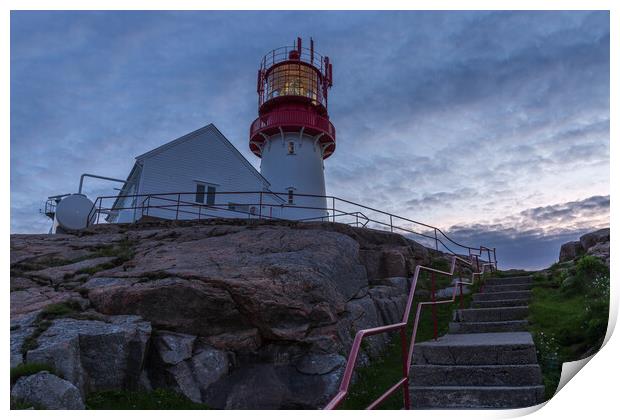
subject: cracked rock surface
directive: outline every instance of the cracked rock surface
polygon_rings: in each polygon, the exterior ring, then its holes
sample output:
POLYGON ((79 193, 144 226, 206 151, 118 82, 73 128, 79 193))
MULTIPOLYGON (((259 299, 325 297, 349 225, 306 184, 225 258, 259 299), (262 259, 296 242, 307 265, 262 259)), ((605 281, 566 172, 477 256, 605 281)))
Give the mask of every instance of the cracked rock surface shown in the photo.
MULTIPOLYGON (((193 401, 206 403, 216 408, 319 408, 336 393, 355 331, 400 320, 409 286, 408 280, 417 264, 428 262, 432 251, 397 234, 328 223, 306 223, 245 220, 186 222, 150 220, 132 225, 99 225, 80 232, 56 235, 11 235, 11 366, 37 361, 49 364, 79 391, 81 398, 93 391, 108 389, 150 389, 161 386, 181 392, 193 401)), ((364 350, 361 361, 377 357, 385 345, 385 337, 376 336, 364 350)))

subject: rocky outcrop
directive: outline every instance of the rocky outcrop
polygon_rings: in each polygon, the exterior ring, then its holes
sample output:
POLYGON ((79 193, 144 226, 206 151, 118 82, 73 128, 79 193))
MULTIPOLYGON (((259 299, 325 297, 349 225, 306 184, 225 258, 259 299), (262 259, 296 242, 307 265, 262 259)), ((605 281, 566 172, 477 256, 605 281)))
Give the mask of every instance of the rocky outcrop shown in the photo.
POLYGON ((591 248, 597 244, 602 243, 608 243, 610 240, 610 228, 605 228, 592 232, 582 235, 579 240, 581 244, 583 249, 587 251, 591 248))
POLYGON ((153 348, 148 369, 148 376, 152 387, 159 388, 171 388, 195 402, 202 402, 205 394, 210 386, 229 372, 229 360, 227 352, 216 349, 206 344, 195 336, 161 331, 155 334, 152 340, 153 348))
POLYGON ((58 374, 75 385, 84 396, 87 392, 117 389, 126 389, 137 388, 139 383, 151 330, 150 324, 135 316, 114 316, 102 321, 65 318, 53 321, 47 330, 37 337, 37 346, 26 353, 25 362, 30 363, 38 363, 51 366, 58 374))
POLYGON ((610 228, 606 228, 582 235, 578 241, 574 241, 563 244, 560 250, 559 262, 564 262, 571 261, 583 255, 591 255, 600 259, 609 265, 610 253, 609 245, 610 241, 610 228))
POLYGON ((13 387, 11 391, 11 398, 15 401, 28 405, 30 405, 34 408, 70 410, 84 409, 85 407, 78 390, 71 382, 62 379, 48 372, 43 371, 26 377, 20 378, 13 387))
MULTIPOLYGON (((223 220, 195 222, 152 221, 133 225, 100 225, 75 234, 11 236, 11 317, 11 363, 46 363, 77 388, 82 396, 97 390, 166 387, 182 393, 195 402, 204 402, 216 408, 319 408, 335 393, 354 334, 359 329, 395 322, 401 318, 414 267, 429 260, 429 250, 397 234, 328 223, 223 220), (71 302, 72 312, 47 318, 49 304, 71 302)), ((360 358, 361 363, 380 354, 386 343, 386 337, 372 337, 360 358)))
POLYGON ((580 256, 585 252, 582 246, 580 241, 572 241, 567 243, 566 243, 561 246, 559 258, 559 262, 563 262, 570 261, 580 256))

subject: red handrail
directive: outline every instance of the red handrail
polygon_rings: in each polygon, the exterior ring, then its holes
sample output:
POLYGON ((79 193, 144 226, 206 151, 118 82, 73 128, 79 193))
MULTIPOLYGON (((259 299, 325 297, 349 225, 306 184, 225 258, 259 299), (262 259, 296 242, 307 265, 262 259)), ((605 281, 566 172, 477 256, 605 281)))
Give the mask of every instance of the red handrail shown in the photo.
POLYGON ((494 262, 483 263, 481 272, 472 272, 471 282, 466 282, 460 278, 453 286, 452 299, 448 300, 420 302, 417 307, 411 338, 408 347, 405 336, 406 329, 409 324, 410 313, 416 286, 421 271, 425 270, 431 273, 453 276, 457 262, 464 263, 472 267, 479 256, 470 254, 470 262, 457 256, 452 257, 450 273, 429 267, 417 265, 415 270, 401 322, 394 324, 359 330, 356 335, 348 358, 343 377, 338 392, 332 400, 325 406, 324 410, 331 410, 336 408, 342 403, 349 393, 349 389, 362 341, 366 337, 393 331, 400 331, 403 360, 403 376, 398 381, 367 407, 367 409, 374 409, 383 402, 401 387, 403 392, 403 404, 405 409, 410 409, 409 388, 409 370, 413 355, 415 340, 421 312, 424 306, 451 303, 455 302, 457 286, 474 284, 477 276, 481 279, 486 267, 491 267, 491 271, 496 267, 494 262))

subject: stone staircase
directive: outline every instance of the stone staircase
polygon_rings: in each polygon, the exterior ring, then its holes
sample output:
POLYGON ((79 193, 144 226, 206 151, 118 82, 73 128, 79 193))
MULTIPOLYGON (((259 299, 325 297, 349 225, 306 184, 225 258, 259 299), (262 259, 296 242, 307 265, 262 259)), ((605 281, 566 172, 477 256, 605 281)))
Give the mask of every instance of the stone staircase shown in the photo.
POLYGON ((535 405, 543 401, 544 389, 540 367, 537 361, 536 351, 531 334, 527 330, 528 301, 531 297, 532 277, 490 278, 484 286, 483 292, 474 294, 471 308, 456 310, 454 314, 454 322, 450 323, 448 334, 435 340, 416 344, 410 375, 410 392, 413 409, 454 409, 515 408, 535 405))

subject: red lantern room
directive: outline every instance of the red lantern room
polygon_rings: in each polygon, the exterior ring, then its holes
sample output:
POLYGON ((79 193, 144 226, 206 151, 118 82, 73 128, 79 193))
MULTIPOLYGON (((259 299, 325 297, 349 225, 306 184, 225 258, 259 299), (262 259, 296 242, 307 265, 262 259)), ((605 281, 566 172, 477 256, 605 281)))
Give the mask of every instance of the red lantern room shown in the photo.
POLYGON ((263 57, 258 74, 257 84, 259 117, 250 125, 250 149, 257 157, 262 157, 263 146, 269 137, 284 132, 297 132, 315 137, 324 160, 334 153, 336 133, 333 124, 329 121, 328 108, 328 91, 332 84, 332 65, 328 57, 315 53, 314 44, 311 38, 309 48, 302 47, 302 38, 297 38, 296 45, 282 47, 274 50, 263 57))

